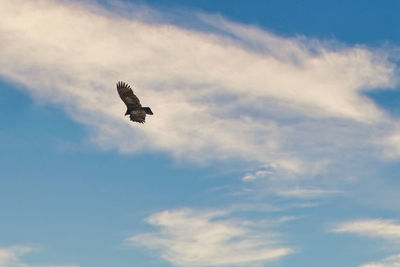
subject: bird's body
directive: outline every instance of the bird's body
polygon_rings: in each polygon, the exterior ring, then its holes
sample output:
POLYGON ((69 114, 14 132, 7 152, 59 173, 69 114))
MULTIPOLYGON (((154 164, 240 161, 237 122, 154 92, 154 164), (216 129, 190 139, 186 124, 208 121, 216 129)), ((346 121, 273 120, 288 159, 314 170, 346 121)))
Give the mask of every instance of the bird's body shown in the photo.
POLYGON ((123 102, 126 104, 127 108, 125 115, 130 115, 130 119, 131 121, 135 121, 140 123, 144 123, 145 121, 146 114, 151 115, 153 115, 153 113, 149 107, 142 107, 138 98, 133 92, 130 86, 127 84, 123 82, 118 82, 117 85, 117 89, 120 96, 123 102))

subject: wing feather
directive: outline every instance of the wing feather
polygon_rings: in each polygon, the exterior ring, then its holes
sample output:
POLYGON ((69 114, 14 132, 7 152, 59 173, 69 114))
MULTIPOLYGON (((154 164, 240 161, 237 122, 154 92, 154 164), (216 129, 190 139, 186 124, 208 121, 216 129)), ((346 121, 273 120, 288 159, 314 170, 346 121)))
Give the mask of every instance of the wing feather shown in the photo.
POLYGON ((121 99, 126 105, 129 111, 130 110, 139 109, 142 107, 140 102, 138 98, 133 92, 130 86, 127 84, 123 82, 118 82, 117 85, 117 90, 121 99))

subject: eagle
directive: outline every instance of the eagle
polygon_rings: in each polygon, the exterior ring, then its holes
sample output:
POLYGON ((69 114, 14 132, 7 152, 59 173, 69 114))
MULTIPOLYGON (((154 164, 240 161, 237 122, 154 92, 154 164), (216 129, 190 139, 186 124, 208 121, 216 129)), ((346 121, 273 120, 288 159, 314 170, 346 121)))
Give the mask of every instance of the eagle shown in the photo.
POLYGON ((150 107, 142 107, 140 102, 138 98, 133 92, 130 86, 127 84, 123 82, 119 81, 117 84, 117 90, 121 99, 125 103, 127 107, 127 112, 126 110, 125 116, 130 115, 130 120, 135 122, 144 123, 145 121, 146 114, 150 115, 154 115, 150 107))

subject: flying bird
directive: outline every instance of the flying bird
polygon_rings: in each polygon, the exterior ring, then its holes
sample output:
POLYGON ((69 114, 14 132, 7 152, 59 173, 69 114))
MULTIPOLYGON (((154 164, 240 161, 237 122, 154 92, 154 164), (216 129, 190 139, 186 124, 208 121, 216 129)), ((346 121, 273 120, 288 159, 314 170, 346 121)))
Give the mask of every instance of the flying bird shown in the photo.
POLYGON ((117 84, 117 90, 121 99, 125 103, 127 107, 127 112, 126 110, 125 116, 130 115, 130 119, 131 121, 135 121, 140 123, 144 123, 145 121, 146 114, 150 115, 154 115, 150 107, 142 107, 140 102, 138 98, 133 92, 130 86, 127 84, 123 82, 119 81, 117 84))

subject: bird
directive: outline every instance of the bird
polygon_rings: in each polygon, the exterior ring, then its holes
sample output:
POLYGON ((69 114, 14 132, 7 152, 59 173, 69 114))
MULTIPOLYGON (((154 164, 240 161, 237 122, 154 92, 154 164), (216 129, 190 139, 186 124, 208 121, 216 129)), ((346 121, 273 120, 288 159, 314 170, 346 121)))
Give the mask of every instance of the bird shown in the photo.
POLYGON ((116 84, 116 86, 120 97, 127 107, 127 112, 126 110, 125 116, 130 115, 130 120, 136 122, 141 123, 145 123, 145 119, 146 115, 153 115, 153 113, 150 107, 142 107, 140 102, 138 98, 133 92, 131 88, 127 83, 120 81, 116 84))

